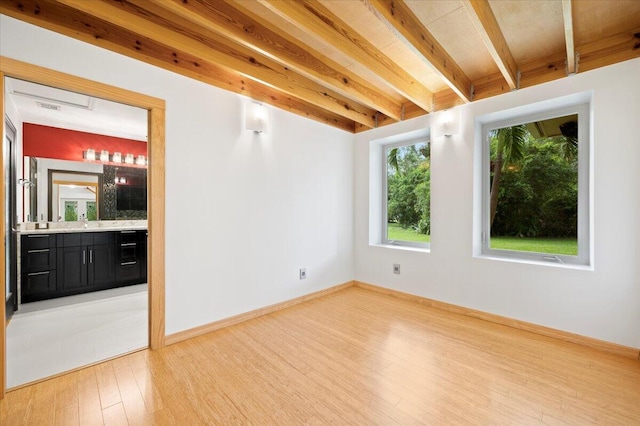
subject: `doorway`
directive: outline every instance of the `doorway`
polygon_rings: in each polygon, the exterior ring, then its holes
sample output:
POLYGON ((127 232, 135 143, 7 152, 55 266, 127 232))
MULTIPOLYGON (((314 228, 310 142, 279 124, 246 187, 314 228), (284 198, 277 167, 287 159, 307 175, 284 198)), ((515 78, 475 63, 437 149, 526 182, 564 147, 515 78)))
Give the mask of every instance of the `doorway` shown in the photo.
MULTIPOLYGON (((5 76, 58 88, 143 108, 149 111, 149 132, 148 155, 149 166, 148 187, 149 194, 148 213, 148 261, 147 265, 148 277, 148 300, 149 308, 148 327, 149 345, 152 350, 164 347, 164 151, 164 101, 158 99, 32 65, 11 59, 2 57, 0 61, 0 89, 5 92, 4 81, 5 76)), ((0 327, 0 383, 0 397, 3 397, 6 389, 6 322, 4 327, 0 327)), ((0 230, 3 234, 8 231, 6 220, 7 215, 3 208, 0 230)), ((1 291, 6 296, 6 266, 3 262, 0 273, 5 281, 1 291)), ((5 202, 8 196, 3 185, 0 192, 5 202)), ((2 171, 4 183, 7 158, 4 158, 2 171)), ((0 305, 0 316, 5 317, 5 303, 0 305)), ((0 249, 5 258, 10 254, 6 252, 6 246, 2 245, 0 249)), ((5 106, 3 100, 0 110, 0 116, 5 116, 5 106)))
MULTIPOLYGON (((17 308, 18 301, 17 294, 17 277, 16 268, 12 260, 16 258, 17 240, 14 230, 16 225, 16 214, 7 214, 5 217, 5 250, 8 256, 5 256, 5 313, 6 321, 10 320, 14 312, 17 308)), ((4 185, 6 194, 4 207, 6 212, 16 212, 16 152, 15 148, 16 142, 16 129, 9 118, 5 116, 4 125, 5 134, 4 149, 4 156, 5 160, 4 169, 4 185)))

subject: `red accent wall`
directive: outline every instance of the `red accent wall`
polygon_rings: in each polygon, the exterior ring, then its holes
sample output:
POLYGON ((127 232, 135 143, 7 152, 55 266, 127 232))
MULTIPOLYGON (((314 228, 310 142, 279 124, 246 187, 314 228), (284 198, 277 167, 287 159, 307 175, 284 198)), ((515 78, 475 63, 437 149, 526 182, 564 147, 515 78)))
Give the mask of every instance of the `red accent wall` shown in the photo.
POLYGON ((121 152, 123 159, 126 153, 130 153, 135 156, 142 155, 147 156, 147 143, 140 141, 76 131, 28 123, 23 123, 23 156, 29 156, 78 161, 84 161, 82 152, 92 147, 98 156, 102 150, 107 150, 111 153, 117 151, 121 152))

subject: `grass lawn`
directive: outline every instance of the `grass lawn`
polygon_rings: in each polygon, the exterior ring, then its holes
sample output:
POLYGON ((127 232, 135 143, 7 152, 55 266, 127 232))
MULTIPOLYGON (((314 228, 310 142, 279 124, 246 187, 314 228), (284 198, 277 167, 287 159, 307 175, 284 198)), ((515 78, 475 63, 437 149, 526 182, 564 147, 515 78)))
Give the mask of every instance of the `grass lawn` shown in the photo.
MULTIPOLYGON (((520 251, 545 253, 552 254, 577 255, 578 251, 577 243, 576 239, 536 238, 502 237, 493 237, 491 240, 491 248, 496 249, 520 251)), ((388 225, 388 240, 419 242, 430 242, 430 236, 418 233, 412 230, 400 228, 400 225, 392 223, 388 225)))
POLYGON ((492 237, 490 245, 491 249, 497 249, 521 251, 568 255, 578 255, 577 239, 573 238, 530 238, 508 237, 492 237))
POLYGON ((402 228, 399 224, 395 223, 388 223, 388 234, 387 238, 390 240, 402 241, 421 242, 430 242, 430 235, 421 234, 414 231, 410 229, 406 229, 402 228))

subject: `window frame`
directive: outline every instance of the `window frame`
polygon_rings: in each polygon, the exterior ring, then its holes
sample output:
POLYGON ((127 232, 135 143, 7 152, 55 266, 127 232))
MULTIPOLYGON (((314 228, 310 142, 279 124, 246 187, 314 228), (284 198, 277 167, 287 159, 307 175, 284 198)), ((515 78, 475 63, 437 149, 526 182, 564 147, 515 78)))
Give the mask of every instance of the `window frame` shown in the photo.
POLYGON ((480 122, 481 154, 481 202, 480 257, 498 258, 504 260, 533 262, 559 266, 581 266, 592 267, 592 237, 591 186, 592 172, 591 101, 590 96, 586 100, 584 97, 572 98, 564 101, 544 103, 533 107, 528 111, 518 108, 497 119, 480 122), (578 114, 578 197, 577 208, 578 224, 577 228, 578 256, 535 252, 531 252, 490 248, 490 187, 491 183, 490 168, 490 143, 489 132, 497 129, 574 114, 578 114))
MULTIPOLYGON (((432 144, 430 134, 425 134, 418 136, 409 138, 396 142, 380 144, 381 156, 381 174, 382 178, 381 187, 382 192, 381 203, 382 210, 381 219, 381 244, 402 247, 415 248, 429 251, 431 246, 430 242, 426 243, 400 240, 390 240, 388 237, 388 177, 387 173, 388 169, 387 151, 394 148, 414 145, 420 143, 432 144)), ((429 158, 431 164, 431 154, 429 158)))

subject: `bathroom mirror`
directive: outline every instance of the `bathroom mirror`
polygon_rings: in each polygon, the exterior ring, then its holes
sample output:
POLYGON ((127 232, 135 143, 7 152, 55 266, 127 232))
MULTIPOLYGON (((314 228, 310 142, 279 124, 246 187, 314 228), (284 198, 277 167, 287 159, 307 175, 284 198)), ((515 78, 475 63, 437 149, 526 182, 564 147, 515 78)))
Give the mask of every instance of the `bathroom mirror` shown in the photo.
POLYGON ((49 191, 48 216, 51 220, 60 222, 79 221, 83 220, 92 221, 98 220, 100 211, 99 203, 100 199, 102 175, 77 172, 72 173, 67 171, 49 170, 49 191))
POLYGON ((69 221, 86 219, 90 221, 97 220, 143 220, 147 218, 147 168, 116 166, 90 162, 82 162, 35 157, 24 157, 25 176, 29 176, 28 184, 23 184, 24 216, 28 221, 69 221))

